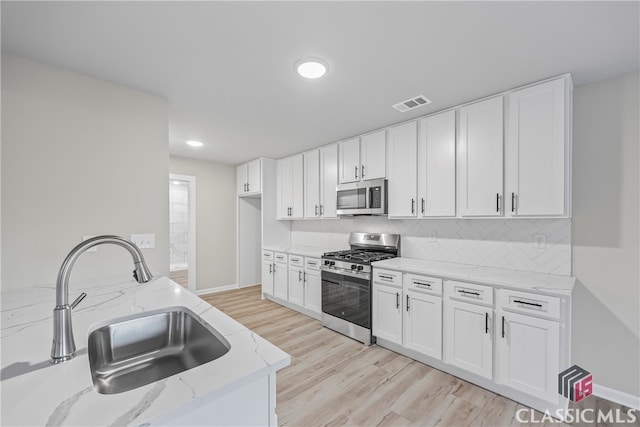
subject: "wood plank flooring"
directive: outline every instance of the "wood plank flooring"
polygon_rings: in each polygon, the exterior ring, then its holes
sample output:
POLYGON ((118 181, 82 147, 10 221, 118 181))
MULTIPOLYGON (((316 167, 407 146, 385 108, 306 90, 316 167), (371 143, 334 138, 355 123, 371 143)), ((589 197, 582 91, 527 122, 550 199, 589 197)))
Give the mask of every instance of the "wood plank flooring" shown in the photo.
POLYGON ((174 270, 176 271, 171 271, 169 274, 170 279, 182 286, 186 288, 188 288, 188 270, 174 270))
MULTIPOLYGON (((285 426, 524 426, 515 419, 516 411, 524 406, 423 364, 378 346, 367 347, 353 340, 321 326, 320 322, 270 301, 260 299, 260 285, 203 296, 205 300, 291 355, 292 364, 277 373, 277 411, 279 423, 285 426)), ((564 424, 556 423, 540 424, 535 426, 558 426, 564 424)), ((540 419, 542 414, 536 412, 536 418, 540 419)))

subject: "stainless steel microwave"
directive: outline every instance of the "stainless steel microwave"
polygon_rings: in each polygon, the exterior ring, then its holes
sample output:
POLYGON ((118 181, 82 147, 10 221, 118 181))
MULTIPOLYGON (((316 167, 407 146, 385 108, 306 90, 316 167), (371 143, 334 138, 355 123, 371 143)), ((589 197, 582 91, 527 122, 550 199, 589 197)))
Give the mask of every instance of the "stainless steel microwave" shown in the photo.
POLYGON ((387 180, 382 179, 371 180, 337 185, 337 215, 387 215, 387 180))

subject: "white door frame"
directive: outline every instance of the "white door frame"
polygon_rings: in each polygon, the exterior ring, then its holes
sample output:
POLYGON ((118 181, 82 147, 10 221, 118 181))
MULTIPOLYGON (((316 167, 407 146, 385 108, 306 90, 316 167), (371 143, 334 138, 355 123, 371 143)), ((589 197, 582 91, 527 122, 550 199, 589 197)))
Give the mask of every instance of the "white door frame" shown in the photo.
POLYGON ((196 176, 173 174, 169 174, 169 181, 175 180, 180 181, 185 181, 188 183, 189 217, 188 244, 188 289, 195 293, 196 291, 196 233, 196 176))

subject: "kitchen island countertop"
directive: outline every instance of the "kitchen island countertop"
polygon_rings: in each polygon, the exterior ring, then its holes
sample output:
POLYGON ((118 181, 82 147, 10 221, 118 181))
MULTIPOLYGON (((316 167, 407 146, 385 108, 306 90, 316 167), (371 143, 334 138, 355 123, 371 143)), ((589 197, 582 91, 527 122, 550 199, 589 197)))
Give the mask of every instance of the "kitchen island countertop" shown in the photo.
POLYGON ((236 390, 261 377, 272 374, 290 364, 290 356, 203 300, 164 276, 143 284, 131 281, 91 287, 70 286, 71 299, 83 291, 89 294, 73 312, 73 326, 78 355, 72 360, 52 366, 49 361, 52 338, 52 310, 55 304, 55 286, 2 292, 2 326, 0 339, 2 362, 2 395, 1 420, 3 425, 138 425, 150 420, 166 418, 166 414, 188 406, 191 410, 236 390), (87 351, 88 334, 92 327, 107 320, 170 306, 182 306, 187 307, 220 333, 231 345, 230 351, 218 359, 151 384, 122 393, 107 395, 98 393, 93 387, 87 351))

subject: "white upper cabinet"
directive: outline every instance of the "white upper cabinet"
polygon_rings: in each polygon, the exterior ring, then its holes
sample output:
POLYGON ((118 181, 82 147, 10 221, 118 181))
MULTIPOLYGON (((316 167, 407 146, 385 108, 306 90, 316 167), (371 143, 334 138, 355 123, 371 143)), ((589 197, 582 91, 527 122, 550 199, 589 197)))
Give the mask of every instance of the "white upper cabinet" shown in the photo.
POLYGON ((506 190, 506 214, 510 216, 539 216, 570 217, 570 162, 570 95, 572 86, 570 78, 567 77, 512 92, 508 98, 508 129, 506 151, 507 159, 506 190))
POLYGON ((463 217, 484 216, 502 216, 503 210, 503 96, 492 98, 459 108, 458 157, 458 203, 459 215, 463 217))
POLYGON ((262 192, 261 184, 261 159, 256 159, 247 163, 237 166, 237 195, 257 194, 262 192))
POLYGON ((320 151, 317 149, 304 153, 304 212, 306 218, 318 218, 320 214, 320 151))
POLYGON ((456 152, 455 148, 456 142, 456 112, 453 110, 427 117, 420 120, 419 146, 418 148, 419 158, 419 217, 450 217, 456 215, 456 152))
POLYGON ((340 183, 357 182, 360 178, 360 138, 355 138, 345 141, 343 141, 338 144, 339 148, 339 177, 340 183))
POLYGON ((336 188, 338 181, 338 144, 332 144, 320 148, 320 203, 319 210, 321 218, 337 218, 336 208, 337 196, 336 188))
POLYGON ((413 121, 389 129, 388 159, 389 165, 388 190, 388 211, 389 217, 415 217, 418 211, 417 202, 417 122, 413 121))
POLYGON ((339 142, 339 182, 344 183, 355 182, 363 180, 386 178, 386 131, 382 130, 362 136, 362 138, 355 138, 345 141, 339 142))
POLYGON ((386 132, 383 130, 362 136, 361 143, 361 167, 360 176, 361 180, 379 179, 386 177, 386 132))
POLYGON ((336 218, 336 188, 338 177, 338 148, 337 144, 332 144, 321 148, 304 153, 304 208, 305 218, 336 218))
POLYGON ((304 190, 303 185, 304 180, 303 171, 303 155, 299 154, 290 157, 278 160, 277 165, 277 197, 278 219, 299 219, 303 217, 303 194, 304 190))

